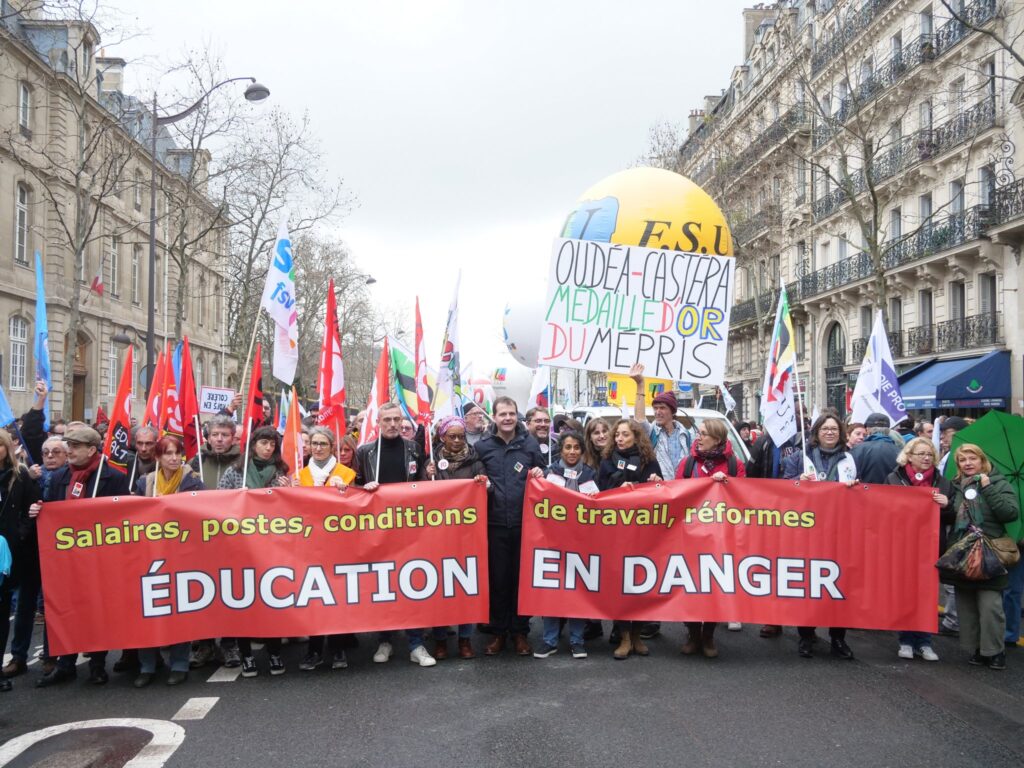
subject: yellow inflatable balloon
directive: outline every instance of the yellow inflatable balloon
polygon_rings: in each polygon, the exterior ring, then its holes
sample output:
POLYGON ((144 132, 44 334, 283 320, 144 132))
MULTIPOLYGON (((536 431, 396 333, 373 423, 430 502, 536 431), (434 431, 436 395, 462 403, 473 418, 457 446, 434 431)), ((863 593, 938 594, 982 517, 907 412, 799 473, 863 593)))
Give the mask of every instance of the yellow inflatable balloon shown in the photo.
POLYGON ((642 167, 630 169, 611 175, 588 189, 567 218, 561 237, 728 256, 733 256, 733 244, 725 217, 709 195, 692 181, 676 173, 662 169, 642 167))

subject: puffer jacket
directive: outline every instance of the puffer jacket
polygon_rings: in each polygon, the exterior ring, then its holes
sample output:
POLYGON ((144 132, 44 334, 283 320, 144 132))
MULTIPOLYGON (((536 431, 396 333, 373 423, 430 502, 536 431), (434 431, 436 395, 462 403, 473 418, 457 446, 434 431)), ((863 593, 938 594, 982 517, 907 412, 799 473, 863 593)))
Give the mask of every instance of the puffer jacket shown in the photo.
POLYGON ((496 425, 492 425, 487 436, 477 442, 475 447, 491 483, 488 493, 488 525, 512 528, 522 526, 522 507, 529 470, 535 467, 546 470, 548 464, 546 456, 542 453, 536 439, 530 435, 522 424, 518 423, 512 440, 507 443, 497 435, 496 425))

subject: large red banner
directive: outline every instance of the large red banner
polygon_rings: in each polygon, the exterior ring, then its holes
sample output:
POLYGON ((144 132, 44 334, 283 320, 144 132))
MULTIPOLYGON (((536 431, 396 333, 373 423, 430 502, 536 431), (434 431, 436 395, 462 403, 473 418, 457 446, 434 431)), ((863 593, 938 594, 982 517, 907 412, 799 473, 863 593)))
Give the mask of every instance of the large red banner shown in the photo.
POLYGON ((359 489, 291 488, 184 493, 156 498, 127 497, 44 503, 38 525, 50 649, 57 654, 114 648, 150 647, 209 637, 278 637, 423 627, 485 621, 488 613, 485 486, 468 480, 385 485, 372 492, 359 489))
POLYGON ((589 497, 534 478, 528 485, 523 514, 519 610, 520 614, 628 620, 701 621, 736 621, 769 624, 928 631, 936 629, 938 510, 931 498, 931 489, 747 479, 674 481, 615 490, 589 497))

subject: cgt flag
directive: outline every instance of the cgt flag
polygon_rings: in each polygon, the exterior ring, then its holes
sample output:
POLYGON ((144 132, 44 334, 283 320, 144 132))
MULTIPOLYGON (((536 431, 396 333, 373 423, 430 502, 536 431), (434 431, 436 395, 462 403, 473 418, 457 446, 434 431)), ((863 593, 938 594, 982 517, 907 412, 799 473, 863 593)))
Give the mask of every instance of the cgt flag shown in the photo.
POLYGON ((133 352, 130 345, 127 350, 115 401, 111 410, 110 418, 103 447, 103 453, 109 465, 120 472, 127 473, 131 456, 129 446, 130 442, 133 352))
POLYGON ((197 395, 192 363, 189 341, 187 335, 183 341, 183 347, 181 373, 178 391, 178 401, 181 420, 183 440, 186 460, 190 460, 200 453, 201 441, 199 422, 199 404, 197 395))
POLYGON ((161 406, 163 395, 165 372, 167 366, 165 352, 160 351, 156 362, 144 416, 143 424, 154 426, 161 434, 163 430, 164 416, 161 406))
POLYGON ((852 421, 863 423, 872 413, 885 413, 890 419, 891 427, 906 417, 906 407, 903 401, 884 324, 882 312, 878 310, 871 335, 852 395, 852 421))
POLYGON ((240 444, 243 453, 247 448, 251 429, 263 424, 263 396, 261 350, 261 344, 257 342, 251 375, 248 399, 245 410, 243 422, 243 429, 240 444))
POLYGON ((782 286, 765 373, 762 396, 761 409, 762 422, 775 444, 780 445, 797 434, 797 428, 793 386, 793 375, 796 358, 793 328, 786 291, 782 286))
POLYGON ((383 347, 378 362, 367 405, 364 419, 360 427, 360 445, 376 440, 379 434, 378 415, 381 406, 388 402, 390 369, 388 340, 385 336, 383 347))

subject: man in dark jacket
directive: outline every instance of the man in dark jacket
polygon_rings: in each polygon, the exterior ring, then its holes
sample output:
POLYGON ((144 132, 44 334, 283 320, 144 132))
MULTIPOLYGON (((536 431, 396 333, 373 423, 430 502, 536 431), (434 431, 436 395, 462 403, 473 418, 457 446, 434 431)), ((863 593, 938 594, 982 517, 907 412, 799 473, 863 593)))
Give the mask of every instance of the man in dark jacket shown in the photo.
MULTIPOLYGON (((378 440, 359 446, 356 451, 355 460, 357 476, 354 483, 370 491, 376 490, 380 484, 409 482, 426 479, 426 463, 416 442, 402 437, 403 412, 397 403, 386 403, 378 410, 378 440)), ((408 628, 406 632, 410 654, 410 660, 422 667, 434 666, 437 662, 429 653, 424 644, 424 634, 422 628, 408 628)), ((373 657, 375 663, 386 663, 393 653, 391 631, 378 632, 378 647, 373 657)))
POLYGON ((156 467, 156 457, 155 453, 156 445, 160 437, 160 433, 155 427, 147 425, 135 429, 133 442, 135 451, 127 466, 127 476, 129 480, 129 488, 133 487, 139 478, 153 471, 156 467))
POLYGON ((885 484, 887 477, 897 468, 897 461, 903 446, 896 444, 890 435, 890 419, 885 413, 872 413, 864 423, 868 433, 864 441, 855 447, 851 453, 856 466, 859 480, 865 483, 885 484))
MULTIPOLYGON (((43 502, 72 500, 85 498, 129 495, 128 480, 126 475, 102 462, 100 452, 101 438, 96 431, 86 426, 77 426, 67 430, 65 436, 68 452, 68 465, 56 471, 43 498, 43 502)), ((36 681, 37 687, 46 687, 74 679, 76 674, 77 653, 58 657, 56 668, 36 681)), ((89 682, 99 685, 107 682, 106 664, 107 650, 90 653, 89 665, 90 671, 89 682)), ((41 513, 41 504, 34 504, 29 513, 34 517, 41 513)))
POLYGON ((488 505, 488 540, 491 625, 496 637, 485 649, 486 655, 497 655, 504 649, 507 634, 511 633, 516 652, 520 656, 529 656, 533 653, 527 638, 530 618, 518 615, 518 597, 520 550, 522 531, 522 509, 528 476, 541 477, 548 461, 538 442, 518 421, 518 409, 514 400, 504 396, 496 399, 494 405, 494 423, 488 435, 475 445, 489 480, 488 505))

